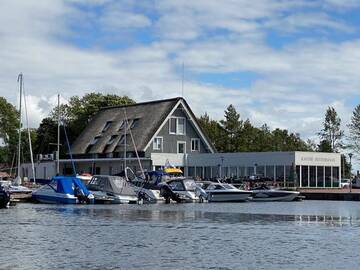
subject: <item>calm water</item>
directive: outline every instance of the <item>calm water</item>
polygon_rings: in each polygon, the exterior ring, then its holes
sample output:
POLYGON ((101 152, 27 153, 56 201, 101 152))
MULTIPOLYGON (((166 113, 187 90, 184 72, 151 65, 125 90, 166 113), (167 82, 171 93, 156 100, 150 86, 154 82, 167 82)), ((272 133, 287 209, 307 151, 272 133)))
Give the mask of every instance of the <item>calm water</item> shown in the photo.
POLYGON ((360 237, 360 202, 355 202, 303 201, 304 202, 219 204, 124 205, 62 206, 35 204, 20 204, 9 209, 0 209, 0 269, 185 269, 359 269, 360 261, 359 241, 360 237))

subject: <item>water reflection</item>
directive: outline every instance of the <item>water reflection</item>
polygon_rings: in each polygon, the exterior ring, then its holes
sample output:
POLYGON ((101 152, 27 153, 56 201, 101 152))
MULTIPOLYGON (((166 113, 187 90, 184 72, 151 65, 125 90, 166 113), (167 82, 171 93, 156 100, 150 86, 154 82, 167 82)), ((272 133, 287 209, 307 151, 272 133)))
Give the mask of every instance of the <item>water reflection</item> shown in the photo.
POLYGON ((81 217, 92 218, 104 223, 99 223, 99 225, 106 225, 106 221, 119 220, 123 222, 147 222, 170 223, 174 224, 187 222, 204 223, 234 224, 239 223, 258 225, 290 223, 299 225, 314 224, 330 226, 346 226, 344 225, 356 226, 360 226, 360 219, 356 217, 348 216, 325 215, 279 214, 251 213, 228 212, 202 211, 194 209, 162 209, 160 208, 142 209, 138 207, 86 207, 55 207, 51 208, 37 208, 35 212, 52 212, 65 218, 69 218, 81 220, 81 217))

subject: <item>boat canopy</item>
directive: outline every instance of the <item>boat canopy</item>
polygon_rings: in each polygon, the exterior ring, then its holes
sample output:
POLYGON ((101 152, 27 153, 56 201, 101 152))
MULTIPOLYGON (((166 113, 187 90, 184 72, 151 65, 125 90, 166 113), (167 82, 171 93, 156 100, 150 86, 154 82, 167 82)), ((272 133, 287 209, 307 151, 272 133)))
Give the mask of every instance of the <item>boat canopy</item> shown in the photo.
POLYGON ((89 190, 106 192, 109 193, 125 195, 132 195, 136 196, 136 194, 133 189, 125 178, 117 176, 98 175, 94 175, 87 186, 89 190))
POLYGON ((54 184, 56 184, 56 192, 59 193, 75 195, 75 189, 79 189, 82 191, 83 195, 88 196, 90 193, 86 187, 81 180, 75 177, 56 176, 52 178, 52 182, 49 184, 54 190, 55 188, 54 184))

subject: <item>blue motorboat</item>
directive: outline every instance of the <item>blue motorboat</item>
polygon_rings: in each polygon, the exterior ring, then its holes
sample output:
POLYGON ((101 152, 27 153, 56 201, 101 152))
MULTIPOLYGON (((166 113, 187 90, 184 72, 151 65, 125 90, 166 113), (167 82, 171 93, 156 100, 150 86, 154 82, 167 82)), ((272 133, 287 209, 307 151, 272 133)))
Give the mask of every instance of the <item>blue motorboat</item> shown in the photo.
POLYGON ((32 193, 33 198, 37 201, 43 203, 59 203, 63 204, 94 203, 94 197, 79 178, 75 177, 56 176, 52 178, 52 181, 48 184, 40 188, 32 193))

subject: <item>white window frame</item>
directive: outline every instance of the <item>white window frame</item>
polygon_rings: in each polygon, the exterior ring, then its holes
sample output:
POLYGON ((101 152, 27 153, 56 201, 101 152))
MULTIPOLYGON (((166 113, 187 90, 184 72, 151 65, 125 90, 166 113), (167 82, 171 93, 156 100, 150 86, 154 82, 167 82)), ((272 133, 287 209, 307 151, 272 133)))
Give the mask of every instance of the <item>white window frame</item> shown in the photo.
POLYGON ((191 138, 191 151, 194 152, 200 152, 200 139, 198 138, 191 138), (193 142, 196 141, 198 142, 198 149, 193 149, 193 142))
POLYGON ((181 117, 171 116, 169 119, 169 134, 176 135, 186 135, 186 119, 185 117, 181 117), (183 133, 179 133, 179 119, 183 119, 184 121, 184 131, 183 133), (176 132, 172 132, 171 129, 171 121, 172 119, 176 119, 176 132))
POLYGON ((158 136, 154 138, 153 143, 153 150, 163 150, 163 138, 162 136, 158 136), (156 139, 161 139, 161 144, 160 148, 155 147, 158 145, 155 143, 155 141, 156 139))
POLYGON ((186 154, 186 141, 177 141, 177 154, 186 154), (179 153, 179 144, 184 144, 184 153, 179 153))

